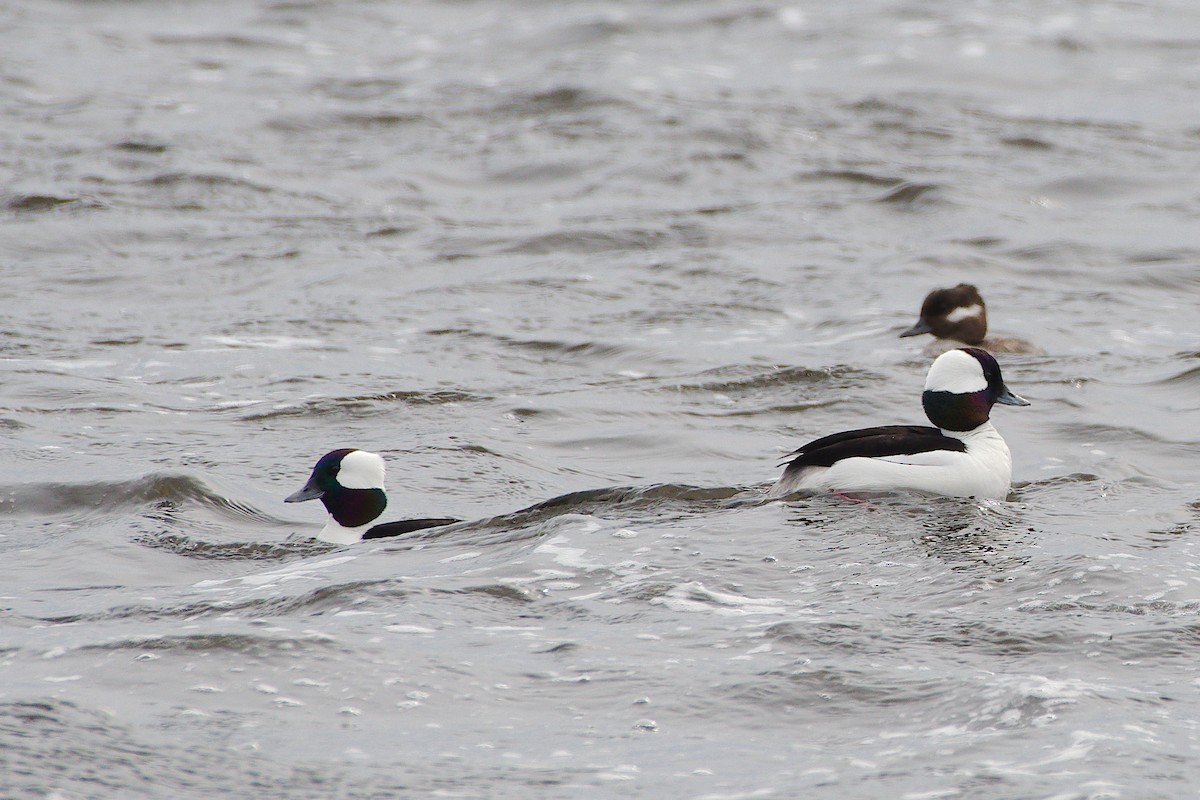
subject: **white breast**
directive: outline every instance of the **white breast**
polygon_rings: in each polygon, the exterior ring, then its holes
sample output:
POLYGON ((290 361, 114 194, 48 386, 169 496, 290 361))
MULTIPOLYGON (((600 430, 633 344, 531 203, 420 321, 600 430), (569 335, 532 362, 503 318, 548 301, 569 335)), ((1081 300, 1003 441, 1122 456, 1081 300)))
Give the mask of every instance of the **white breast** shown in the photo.
POLYGON ((317 536, 318 540, 341 545, 353 544, 361 541, 362 534, 369 530, 373 523, 368 524, 354 528, 350 528, 340 525, 330 514, 326 525, 317 536))

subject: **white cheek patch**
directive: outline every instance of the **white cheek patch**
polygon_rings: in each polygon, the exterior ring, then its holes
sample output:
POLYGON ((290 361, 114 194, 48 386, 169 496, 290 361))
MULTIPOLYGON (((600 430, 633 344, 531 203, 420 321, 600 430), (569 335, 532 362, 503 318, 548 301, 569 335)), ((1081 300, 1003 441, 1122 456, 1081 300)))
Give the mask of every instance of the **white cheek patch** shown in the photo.
POLYGON ((961 350, 951 350, 938 357, 930 368, 925 385, 925 390, 951 392, 957 394, 971 393, 987 389, 988 385, 982 367, 975 357, 961 350))
POLYGON ((343 457, 337 477, 337 482, 346 489, 382 489, 384 485, 385 470, 384 461, 378 454, 357 450, 343 457))
POLYGON ((948 322, 955 323, 971 317, 977 317, 982 313, 982 308, 979 304, 975 304, 968 307, 959 307, 952 310, 945 318, 948 322))

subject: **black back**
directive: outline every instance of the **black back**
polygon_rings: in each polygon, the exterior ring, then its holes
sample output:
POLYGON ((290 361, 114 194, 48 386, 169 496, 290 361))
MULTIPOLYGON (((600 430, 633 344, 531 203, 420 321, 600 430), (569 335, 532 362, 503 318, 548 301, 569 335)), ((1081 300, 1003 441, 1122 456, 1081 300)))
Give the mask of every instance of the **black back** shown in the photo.
POLYGON ((944 435, 938 428, 926 426, 890 425, 841 432, 817 439, 794 451, 789 457, 795 456, 788 464, 788 472, 805 467, 818 466, 828 467, 844 459, 854 457, 879 457, 905 455, 941 450, 965 452, 966 446, 962 440, 944 435))
POLYGON ((427 518, 396 521, 374 526, 366 531, 362 536, 363 540, 394 537, 415 531, 452 524, 461 521, 454 518, 427 518))

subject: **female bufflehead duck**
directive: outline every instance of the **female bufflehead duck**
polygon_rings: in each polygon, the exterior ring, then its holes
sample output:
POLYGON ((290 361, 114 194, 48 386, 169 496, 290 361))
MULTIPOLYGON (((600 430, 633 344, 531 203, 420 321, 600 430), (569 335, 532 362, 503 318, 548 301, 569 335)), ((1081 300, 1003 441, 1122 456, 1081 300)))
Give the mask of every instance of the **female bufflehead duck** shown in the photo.
POLYGON ((854 491, 913 490, 942 495, 1004 500, 1010 488, 1012 461, 1007 444, 989 421, 989 412, 994 404, 1025 406, 1030 404, 1005 386, 998 363, 988 352, 977 348, 961 348, 939 355, 928 372, 922 402, 926 415, 937 427, 894 425, 835 433, 812 442, 789 454, 790 462, 768 496, 778 498, 801 490, 854 491))
POLYGON ((428 528, 451 524, 460 520, 449 518, 417 519, 371 525, 382 513, 388 504, 384 489, 385 463, 380 455, 347 447, 329 452, 319 460, 305 486, 285 499, 289 503, 320 498, 329 513, 329 520, 317 539, 337 544, 350 544, 361 540, 390 537, 428 528))
POLYGON ((986 306, 976 287, 970 284, 962 283, 954 287, 937 289, 929 293, 923 301, 918 322, 909 329, 900 334, 901 338, 931 333, 938 339, 925 349, 931 355, 957 348, 962 344, 974 345, 995 353, 1044 355, 1044 351, 1024 340, 1008 337, 987 337, 987 323, 986 306))

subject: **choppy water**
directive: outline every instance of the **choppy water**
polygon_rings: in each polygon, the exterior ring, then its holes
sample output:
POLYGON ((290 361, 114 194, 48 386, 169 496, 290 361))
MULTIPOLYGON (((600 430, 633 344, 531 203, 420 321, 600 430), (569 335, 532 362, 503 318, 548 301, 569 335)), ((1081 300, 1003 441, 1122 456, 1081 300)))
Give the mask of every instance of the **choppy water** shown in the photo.
POLYGON ((253 797, 1174 798, 1193 794, 1200 751, 1200 487, 1200 195, 1197 190, 1200 10, 1184 2, 771 4, 736 0, 656 4, 471 2, 23 3, 0 9, 0 290, 0 785, 3 797, 253 797), (921 421, 922 342, 898 339, 929 289, 966 280, 982 287, 995 333, 1029 337, 1050 355, 1002 358, 1008 384, 1035 404, 994 415, 1014 452, 1014 493, 1001 505, 909 497, 744 504, 778 475, 775 458, 820 433, 867 424, 921 421), (322 452, 364 446, 389 458, 390 517, 452 514, 470 522, 402 540, 337 549, 314 542, 320 507, 282 505, 322 452))

